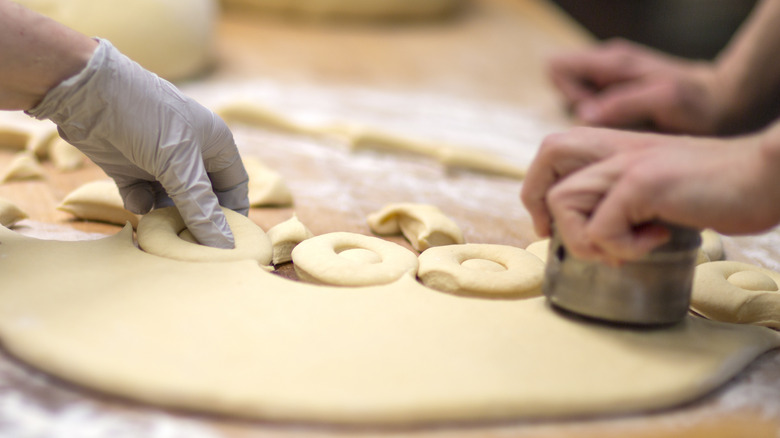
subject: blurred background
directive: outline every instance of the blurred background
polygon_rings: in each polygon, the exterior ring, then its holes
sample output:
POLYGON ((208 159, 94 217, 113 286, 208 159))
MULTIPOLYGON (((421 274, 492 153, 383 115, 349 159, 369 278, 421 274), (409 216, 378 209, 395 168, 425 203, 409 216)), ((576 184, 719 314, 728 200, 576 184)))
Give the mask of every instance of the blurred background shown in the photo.
POLYGON ((606 39, 618 36, 648 45, 673 54, 690 58, 711 59, 720 51, 750 12, 757 0, 553 0, 562 8, 600 39, 606 39))

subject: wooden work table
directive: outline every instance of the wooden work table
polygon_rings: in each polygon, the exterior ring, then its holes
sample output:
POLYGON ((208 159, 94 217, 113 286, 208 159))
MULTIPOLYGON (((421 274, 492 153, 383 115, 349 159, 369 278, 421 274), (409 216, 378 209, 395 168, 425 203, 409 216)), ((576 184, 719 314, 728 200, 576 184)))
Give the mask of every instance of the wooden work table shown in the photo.
MULTIPOLYGON (((207 75, 181 84, 182 88, 204 104, 215 106, 244 96, 300 120, 356 121, 410 137, 431 138, 487 149, 525 166, 544 134, 565 128, 571 124, 544 75, 544 58, 554 53, 586 47, 593 39, 566 16, 543 0, 476 0, 458 16, 436 23, 365 25, 298 21, 227 11, 219 22, 215 68, 207 75), (511 139, 517 138, 517 150, 511 149, 511 139)), ((605 418, 416 427, 412 429, 353 429, 316 425, 267 423, 159 410, 76 387, 41 374, 2 352, 0 361, 0 436, 17 437, 242 437, 439 436, 474 437, 497 436, 550 437, 774 437, 780 429, 780 354, 769 352, 722 389, 694 403, 660 412, 605 418)), ((317 234, 336 230, 369 234, 364 215, 386 203, 397 201, 433 202, 460 224, 469 242, 503 243, 522 247, 535 240, 529 218, 517 199, 521 182, 473 173, 448 173, 435 163, 411 157, 347 152, 342 146, 240 126, 233 129, 242 154, 259 158, 282 173, 295 195, 295 207, 252 209, 250 217, 266 229, 294 213, 317 234)), ((33 236, 79 239, 117 232, 117 226, 76 221, 55 207, 67 193, 84 182, 106 177, 94 164, 66 174, 44 163, 48 177, 41 181, 14 182, 0 186, 0 195, 14 201, 32 216, 17 229, 33 236)), ((725 240, 729 259, 743 260, 777 269, 780 250, 775 232, 766 236, 725 240)), ((0 166, 10 161, 11 152, 0 151, 0 166)))

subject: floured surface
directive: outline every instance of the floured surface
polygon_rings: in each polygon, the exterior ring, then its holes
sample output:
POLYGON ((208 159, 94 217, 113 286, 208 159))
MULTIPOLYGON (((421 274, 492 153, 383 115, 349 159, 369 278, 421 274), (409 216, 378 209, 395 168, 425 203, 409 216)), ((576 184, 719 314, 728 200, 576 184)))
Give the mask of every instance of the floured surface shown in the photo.
POLYGON ((0 296, 0 336, 7 348, 20 358, 48 372, 95 389, 158 405, 269 419, 346 423, 412 423, 436 421, 563 417, 655 409, 689 401, 721 384, 760 354, 780 343, 777 333, 758 327, 720 324, 693 317, 668 330, 634 331, 569 320, 550 310, 541 298, 508 301, 459 298, 426 289, 408 277, 386 286, 359 288, 329 288, 288 281, 263 271, 254 262, 208 263, 179 262, 143 253, 133 245, 129 227, 117 236, 96 241, 76 242, 37 241, 0 228, 0 275, 5 280, 0 296), (35 275, 38 265, 49 266, 47 276, 35 275))

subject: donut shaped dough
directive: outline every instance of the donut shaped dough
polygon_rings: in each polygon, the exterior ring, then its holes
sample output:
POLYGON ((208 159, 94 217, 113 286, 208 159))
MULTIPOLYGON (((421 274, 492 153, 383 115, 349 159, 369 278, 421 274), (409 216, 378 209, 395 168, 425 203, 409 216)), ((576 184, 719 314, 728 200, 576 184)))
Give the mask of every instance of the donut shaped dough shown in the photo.
POLYGON ((436 206, 425 204, 403 203, 388 204, 380 210, 369 215, 367 220, 371 231, 381 235, 389 235, 402 233, 416 251, 423 251, 434 246, 438 246, 464 243, 464 239, 460 228, 436 206))
POLYGON ((465 244, 437 247, 428 249, 419 256, 418 276, 424 285, 434 289, 459 295, 466 295, 501 298, 505 297, 522 298, 540 295, 544 271, 544 264, 538 257, 523 249, 504 245, 486 244, 465 244))
POLYGON ((154 210, 142 217, 138 225, 137 237, 139 245, 145 252, 172 259, 195 262, 224 262, 242 260, 255 260, 261 265, 270 265, 272 252, 270 241, 263 230, 248 218, 229 209, 222 208, 235 240, 235 247, 231 249, 215 248, 195 243, 176 207, 169 207, 154 210))
POLYGON ((314 237, 298 244, 292 251, 292 259, 297 274, 300 279, 311 283, 344 286, 359 286, 380 285, 390 283, 406 275, 416 275, 418 264, 416 255, 400 245, 374 237, 345 232, 335 232, 314 237))
POLYGON ((691 301, 691 308, 698 313, 710 319, 726 322, 760 325, 780 329, 780 293, 777 288, 780 283, 780 273, 749 264, 732 261, 718 261, 699 265, 696 269, 691 301))
POLYGON ((167 79, 181 79, 204 71, 213 61, 214 28, 218 14, 217 0, 137 0, 130 2, 79 0, 14 0, 86 35, 106 38, 123 53, 146 68, 167 79))
POLYGON ((139 216, 125 209, 124 204, 118 189, 113 180, 101 180, 90 182, 80 186, 65 197, 57 209, 70 213, 80 219, 104 222, 123 226, 129 222, 136 229, 138 225, 139 216))

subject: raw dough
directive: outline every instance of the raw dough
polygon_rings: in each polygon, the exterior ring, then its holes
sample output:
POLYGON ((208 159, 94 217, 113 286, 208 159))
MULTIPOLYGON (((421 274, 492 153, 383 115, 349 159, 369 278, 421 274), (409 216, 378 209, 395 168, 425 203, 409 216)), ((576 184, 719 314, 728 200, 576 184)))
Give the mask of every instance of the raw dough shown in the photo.
POLYGON ((541 288, 545 266, 538 257, 522 249, 504 245, 486 244, 466 244, 464 245, 453 245, 431 248, 422 253, 419 257, 418 277, 427 286, 437 290, 462 295, 480 296, 490 298, 524 298, 541 295, 541 288))
POLYGON ((118 189, 113 180, 101 180, 87 183, 79 187, 67 195, 57 209, 67 212, 83 220, 92 220, 124 226, 128 221, 135 229, 138 225, 139 216, 125 209, 124 204, 118 189))
POLYGON ((710 319, 727 322, 761 325, 780 329, 780 293, 777 288, 780 283, 780 274, 760 267, 733 261, 719 261, 699 265, 696 270, 691 301, 691 308, 698 313, 710 319))
POLYGON ((320 19, 324 18, 335 19, 368 20, 406 19, 418 19, 439 17, 454 12, 464 1, 462 0, 317 0, 222 0, 223 4, 230 8, 286 14, 320 19))
POLYGON ((546 263, 548 255, 550 239, 548 238, 534 242, 530 244, 526 247, 526 251, 527 251, 537 256, 544 263, 546 263))
POLYGON ((292 194, 279 173, 268 167, 259 160, 249 157, 242 159, 244 165, 249 177, 248 195, 249 197, 250 207, 277 206, 285 206, 293 204, 292 194))
POLYGON ((24 151, 16 154, 10 163, 6 167, 0 175, 0 183, 4 183, 14 181, 18 181, 34 179, 39 179, 45 176, 44 171, 40 164, 32 153, 24 151))
POLYGON ((212 63, 215 24, 218 16, 218 5, 216 0, 137 0, 120 4, 109 1, 77 0, 14 0, 25 6, 31 8, 89 36, 98 36, 110 40, 120 51, 146 68, 168 79, 179 79, 200 73, 212 63))
POLYGON ((293 134, 312 134, 311 129, 286 118, 278 113, 253 103, 238 101, 222 106, 215 111, 225 122, 232 125, 237 123, 255 126, 263 128, 293 134))
POLYGON ((29 137, 29 133, 11 124, 0 124, 0 148, 18 150, 24 149, 26 147, 29 137))
POLYGON ((261 265, 269 265, 271 261, 271 253, 270 242, 264 231, 247 217, 223 207, 223 211, 234 237, 235 245, 234 249, 221 249, 198 244, 186 226, 178 211, 175 207, 168 207, 154 210, 142 217, 138 225, 137 236, 139 246, 145 251, 152 254, 184 261, 200 261, 223 262, 241 260, 255 260, 261 265))
POLYGON ((48 155, 57 170, 65 172, 75 170, 83 166, 86 159, 86 156, 78 149, 61 138, 58 137, 50 143, 48 150, 48 155))
POLYGON ((423 251, 431 247, 436 246, 465 243, 460 228, 436 206, 425 204, 402 203, 388 204, 380 210, 369 215, 367 221, 371 230, 380 235, 390 235, 402 233, 416 251, 423 251))
POLYGON ((439 161, 449 169, 465 169, 475 171, 517 179, 521 179, 525 178, 526 170, 507 162, 504 159, 479 151, 450 147, 441 149, 438 157, 439 161))
POLYGON ((11 227, 21 220, 28 218, 28 215, 19 208, 19 207, 9 200, 0 197, 0 225, 7 227, 11 227))
POLYGON ((336 232, 313 237, 298 244, 292 251, 293 265, 299 278, 310 283, 343 286, 365 286, 391 283, 404 276, 413 276, 417 273, 418 261, 414 253, 394 243, 377 238, 353 233, 336 232))
POLYGON ((294 282, 263 271, 254 261, 215 263, 180 262, 144 253, 134 246, 130 229, 107 239, 75 242, 39 241, 0 228, 0 304, 0 336, 4 346, 16 357, 45 372, 98 391, 160 406, 274 420, 361 424, 475 421, 523 418, 565 418, 666 408, 694 400, 725 383, 757 356, 779 344, 778 334, 763 327, 726 324, 689 316, 680 324, 662 330, 629 330, 568 319, 550 309, 542 297, 523 300, 491 300, 461 297, 430 290, 408 276, 383 286, 352 288, 326 287, 294 282))
POLYGON ((273 265, 277 265, 289 262, 293 259, 291 255, 293 249, 301 242, 314 236, 312 232, 294 214, 293 217, 283 222, 276 225, 268 230, 267 234, 272 246, 272 261, 273 265))
POLYGON ((706 229, 701 232, 702 243, 701 244, 701 250, 707 257, 708 261, 719 261, 724 259, 724 250, 721 236, 713 230, 706 229))

